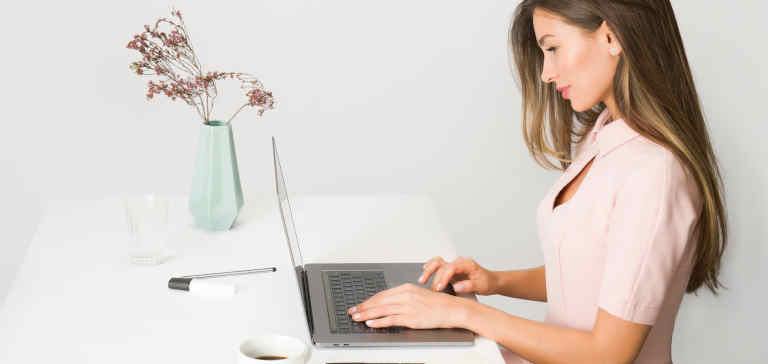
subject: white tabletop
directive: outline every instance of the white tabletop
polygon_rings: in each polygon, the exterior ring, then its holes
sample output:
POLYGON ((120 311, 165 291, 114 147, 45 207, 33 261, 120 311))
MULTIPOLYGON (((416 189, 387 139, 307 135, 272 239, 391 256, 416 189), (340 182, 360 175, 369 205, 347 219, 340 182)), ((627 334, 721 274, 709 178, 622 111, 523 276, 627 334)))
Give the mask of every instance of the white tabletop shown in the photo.
MULTIPOLYGON (((50 203, 46 210, 0 313, 0 363, 234 363, 238 345, 246 337, 263 332, 290 335, 311 343, 274 196, 256 197, 247 201, 234 227, 227 232, 209 232, 195 228, 186 209, 186 197, 172 196, 170 214, 171 235, 169 246, 176 251, 176 256, 163 264, 151 267, 131 265, 128 259, 128 239, 121 196, 99 200, 50 203), (277 272, 215 279, 216 282, 236 284, 240 291, 231 299, 212 299, 166 288, 168 279, 173 276, 271 266, 277 267, 277 272)), ((318 196, 295 198, 292 202, 305 262, 356 262, 423 261, 435 255, 453 258, 455 253, 452 243, 442 229, 432 202, 426 197, 398 195, 379 196, 318 196)), ((310 363, 341 361, 390 361, 440 363, 503 363, 498 346, 486 338, 478 337, 473 347, 443 347, 332 349, 312 348, 310 363)))

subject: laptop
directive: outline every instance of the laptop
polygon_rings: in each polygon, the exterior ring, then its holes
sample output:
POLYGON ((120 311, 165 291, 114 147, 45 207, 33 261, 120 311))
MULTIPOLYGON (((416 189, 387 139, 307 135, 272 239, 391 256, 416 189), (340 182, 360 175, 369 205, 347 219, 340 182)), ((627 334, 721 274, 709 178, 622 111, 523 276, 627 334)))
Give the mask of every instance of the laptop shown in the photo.
MULTIPOLYGON (((346 311, 349 307, 361 303, 380 291, 409 282, 424 287, 430 287, 433 277, 422 286, 414 279, 422 273, 423 263, 348 263, 304 264, 285 183, 285 179, 279 159, 275 138, 272 139, 276 189, 281 217, 305 312, 307 324, 313 344, 319 347, 344 347, 445 345, 460 346, 474 345, 474 333, 468 330, 459 328, 437 329, 412 329, 405 327, 371 328, 363 322, 353 321, 346 311)), ((450 283, 444 293, 456 295, 450 283)))

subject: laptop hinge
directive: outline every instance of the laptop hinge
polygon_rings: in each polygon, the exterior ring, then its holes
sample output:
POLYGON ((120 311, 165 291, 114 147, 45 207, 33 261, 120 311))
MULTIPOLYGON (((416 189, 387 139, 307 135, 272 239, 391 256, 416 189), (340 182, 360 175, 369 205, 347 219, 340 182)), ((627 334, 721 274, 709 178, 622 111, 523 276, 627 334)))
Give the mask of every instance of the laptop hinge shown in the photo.
POLYGON ((310 337, 314 342, 314 336, 313 338, 314 330, 314 325, 312 317, 311 301, 309 297, 309 288, 308 277, 305 269, 300 267, 300 274, 302 282, 302 298, 304 302, 305 314, 309 329, 310 333, 310 337))

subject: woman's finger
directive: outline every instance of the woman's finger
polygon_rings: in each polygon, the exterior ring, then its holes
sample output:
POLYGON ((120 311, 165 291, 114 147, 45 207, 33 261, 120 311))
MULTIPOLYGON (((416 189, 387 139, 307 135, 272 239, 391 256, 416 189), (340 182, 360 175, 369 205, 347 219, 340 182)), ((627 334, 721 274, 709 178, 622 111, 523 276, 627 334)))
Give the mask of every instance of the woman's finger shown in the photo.
POLYGON ((451 263, 445 263, 441 268, 435 276, 435 278, 432 283, 432 290, 439 291, 443 289, 451 278, 455 272, 455 265, 451 263))
POLYGON ((460 281, 453 284, 454 291, 458 293, 462 293, 469 292, 473 291, 474 289, 472 281, 468 280, 462 280, 464 281, 460 281))
POLYGON ((404 293, 407 293, 407 290, 411 288, 412 284, 404 284, 388 290, 380 292, 359 304, 348 309, 348 313, 351 314, 372 308, 376 306, 397 303, 405 302, 408 297, 402 297, 404 293))
POLYGON ((370 327, 375 328, 394 326, 409 326, 405 319, 403 315, 392 315, 394 316, 389 316, 377 319, 367 320, 366 325, 370 327))
POLYGON ((473 271, 476 267, 476 263, 472 260, 467 258, 460 257, 458 258, 451 263, 456 266, 457 272, 465 273, 469 273, 473 271))
POLYGON ((436 270, 440 268, 441 265, 445 263, 443 259, 439 256, 431 259, 425 263, 423 267, 423 271, 418 281, 421 285, 430 279, 429 278, 436 270))
POLYGON ((383 305, 377 306, 357 312, 352 315, 352 319, 356 321, 364 321, 372 319, 377 319, 382 317, 394 315, 399 314, 403 314, 407 312, 408 306, 404 304, 391 304, 389 305, 383 305))
POLYGON ((446 262, 440 257, 434 257, 427 262, 424 266, 422 275, 419 278, 418 283, 423 284, 428 281, 431 275, 446 262))

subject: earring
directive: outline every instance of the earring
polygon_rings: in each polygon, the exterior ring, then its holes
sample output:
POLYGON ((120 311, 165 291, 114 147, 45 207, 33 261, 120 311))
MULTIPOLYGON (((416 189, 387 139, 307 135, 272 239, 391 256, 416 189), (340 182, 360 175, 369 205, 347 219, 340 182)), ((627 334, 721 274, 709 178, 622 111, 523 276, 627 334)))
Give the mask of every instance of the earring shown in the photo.
POLYGON ((612 47, 609 52, 612 55, 616 55, 618 53, 618 49, 616 47, 612 47))

